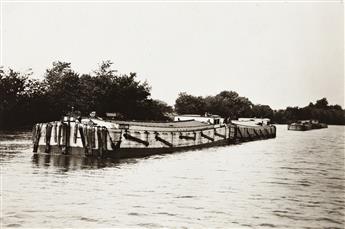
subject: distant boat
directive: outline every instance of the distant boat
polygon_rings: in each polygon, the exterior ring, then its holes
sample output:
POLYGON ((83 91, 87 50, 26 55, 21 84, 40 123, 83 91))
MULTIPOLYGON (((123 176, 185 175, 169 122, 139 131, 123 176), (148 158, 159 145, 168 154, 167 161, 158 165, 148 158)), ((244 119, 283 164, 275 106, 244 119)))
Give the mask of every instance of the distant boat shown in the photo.
POLYGON ((62 154, 84 156, 93 156, 125 158, 140 157, 163 153, 170 153, 176 151, 229 144, 244 141, 271 138, 276 137, 276 126, 269 124, 268 119, 241 120, 225 123, 223 118, 217 115, 176 115, 173 122, 147 122, 129 121, 103 120, 96 117, 78 119, 66 116, 62 121, 58 121, 46 123, 39 123, 34 126, 33 137, 34 152, 41 153, 62 154))
POLYGON ((289 124, 288 126, 288 130, 304 131, 308 130, 317 129, 326 128, 328 127, 327 124, 323 123, 321 123, 317 120, 301 120, 294 123, 289 124))

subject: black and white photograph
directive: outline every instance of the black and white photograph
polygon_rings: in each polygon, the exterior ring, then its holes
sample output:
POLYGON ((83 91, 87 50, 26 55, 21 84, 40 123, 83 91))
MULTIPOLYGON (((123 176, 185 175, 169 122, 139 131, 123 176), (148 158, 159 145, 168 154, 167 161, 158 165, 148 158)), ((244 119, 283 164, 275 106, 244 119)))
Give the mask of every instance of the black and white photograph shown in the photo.
POLYGON ((345 147, 344 0, 127 0, 0 0, 0 228, 292 228, 334 228, 345 229, 345 147))

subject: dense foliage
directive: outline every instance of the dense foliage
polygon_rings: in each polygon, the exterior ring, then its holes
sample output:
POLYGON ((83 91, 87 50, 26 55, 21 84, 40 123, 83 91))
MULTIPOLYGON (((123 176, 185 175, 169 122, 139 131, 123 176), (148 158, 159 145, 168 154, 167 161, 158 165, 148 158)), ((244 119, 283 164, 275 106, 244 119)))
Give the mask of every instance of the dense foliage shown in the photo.
POLYGON ((287 123, 292 122, 298 120, 302 120, 315 119, 321 122, 329 124, 334 124, 345 125, 345 112, 340 105, 328 105, 328 102, 326 98, 321 98, 323 99, 317 100, 315 104, 311 103, 307 106, 301 108, 297 107, 288 107, 284 110, 279 110, 274 112, 273 118, 275 122, 280 123, 287 123))
POLYGON ((175 109, 177 113, 184 114, 203 114, 206 112, 220 115, 223 117, 230 117, 233 119, 240 117, 247 117, 251 115, 251 111, 252 103, 248 99, 244 97, 240 97, 236 92, 230 91, 224 91, 214 96, 208 96, 204 98, 200 96, 196 97, 185 93, 180 93, 177 98, 175 104, 175 109))
POLYGON ((324 98, 317 100, 315 104, 311 103, 307 106, 302 108, 294 107, 288 107, 284 110, 273 110, 270 106, 257 104, 255 105, 247 98, 239 96, 236 92, 230 91, 223 91, 215 96, 203 97, 190 95, 186 93, 180 93, 175 104, 175 109, 178 113, 185 114, 203 114, 207 112, 220 115, 225 118, 229 117, 232 119, 236 119, 240 117, 246 117, 269 118, 276 123, 289 123, 298 120, 316 119, 327 124, 338 124, 345 125, 345 112, 340 105, 329 105, 327 99, 324 98))
POLYGON ((81 75, 73 70, 70 63, 62 62, 54 62, 51 68, 47 69, 42 81, 29 79, 30 74, 21 74, 11 69, 5 71, 1 69, 0 74, 0 128, 16 127, 51 120, 58 120, 73 109, 75 111, 79 111, 81 115, 87 115, 92 111, 97 111, 98 115, 103 115, 107 112, 113 112, 118 114, 123 118, 128 119, 149 120, 162 120, 166 119, 165 114, 172 112, 172 108, 162 101, 150 99, 150 88, 147 83, 138 81, 134 72, 127 75, 119 75, 116 71, 111 68, 112 63, 109 61, 105 61, 91 74, 83 74, 81 75))
MULTIPOLYGON (((166 120, 168 115, 174 113, 173 108, 169 106, 163 101, 150 99, 150 93, 151 89, 147 83, 138 81, 135 73, 120 75, 113 69, 110 60, 101 63, 98 69, 89 74, 79 74, 72 69, 70 63, 62 62, 54 62, 46 72, 42 80, 31 79, 31 73, 20 73, 10 69, 6 71, 0 68, 0 129, 9 128, 14 128, 44 121, 57 120, 72 110, 78 111, 80 115, 86 116, 92 111, 97 111, 98 115, 102 116, 107 112, 117 113, 119 117, 125 119, 148 120, 166 120)), ((186 93, 180 93, 175 104, 175 112, 182 114, 203 114, 207 112, 220 115, 225 118, 235 119, 241 117, 266 117, 277 123, 287 123, 297 120, 316 119, 329 124, 345 124, 345 112, 340 105, 329 105, 326 98, 321 99, 302 108, 294 107, 288 107, 284 110, 273 110, 267 105, 254 105, 248 98, 244 97, 233 91, 223 91, 216 95, 204 97, 190 95, 186 93)))

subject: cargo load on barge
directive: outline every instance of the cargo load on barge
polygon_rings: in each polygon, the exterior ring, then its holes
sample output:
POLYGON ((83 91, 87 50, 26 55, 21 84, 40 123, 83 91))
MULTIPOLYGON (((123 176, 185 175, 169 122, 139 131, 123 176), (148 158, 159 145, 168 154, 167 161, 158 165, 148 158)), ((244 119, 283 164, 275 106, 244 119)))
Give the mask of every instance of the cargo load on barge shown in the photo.
POLYGON ((63 154, 68 155, 125 158, 142 157, 155 154, 170 153, 178 151, 206 147, 233 144, 242 142, 276 137, 276 127, 270 124, 268 119, 249 119, 224 122, 224 119, 216 115, 207 115, 203 116, 195 115, 183 115, 175 117, 173 122, 145 122, 131 121, 103 120, 97 117, 78 119, 66 116, 60 121, 36 124, 33 129, 33 153, 63 154))
POLYGON ((317 120, 302 120, 289 124, 288 125, 288 130, 303 131, 305 131, 315 129, 328 128, 328 125, 324 123, 321 123, 317 120))

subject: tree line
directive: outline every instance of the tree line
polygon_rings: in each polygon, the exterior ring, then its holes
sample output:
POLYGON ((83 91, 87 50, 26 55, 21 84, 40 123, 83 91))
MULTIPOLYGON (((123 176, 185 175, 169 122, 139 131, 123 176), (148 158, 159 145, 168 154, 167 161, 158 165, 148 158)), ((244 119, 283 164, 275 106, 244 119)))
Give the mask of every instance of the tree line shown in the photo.
POLYGON ((116 113, 118 118, 136 120, 168 120, 173 113, 186 114, 198 114, 202 115, 207 112, 220 115, 225 118, 235 119, 241 117, 266 117, 277 123, 286 123, 303 119, 316 119, 329 124, 345 124, 345 113, 340 105, 329 105, 325 97, 303 108, 295 107, 288 107, 282 110, 273 110, 267 105, 253 104, 248 98, 244 97, 233 91, 223 91, 216 95, 203 97, 190 95, 186 93, 180 93, 176 100, 174 108, 159 100, 151 99, 151 88, 147 82, 142 82, 137 79, 136 73, 120 74, 113 69, 111 60, 102 62, 96 70, 88 74, 80 74, 73 70, 70 63, 57 61, 53 63, 51 67, 47 69, 42 79, 32 79, 32 73, 21 73, 12 69, 6 70, 0 67, 0 129, 29 126, 34 123, 54 120, 58 120, 64 115, 72 111, 86 117, 92 111, 97 111, 97 115, 104 116, 106 112, 116 113))
POLYGON ((145 82, 140 82, 137 78, 136 73, 123 74, 119 74, 112 67, 112 62, 106 60, 100 64, 98 69, 89 74, 80 74, 76 72, 71 68, 71 64, 66 62, 54 62, 51 67, 47 69, 42 80, 30 79, 31 73, 24 74, 10 69, 7 71, 0 69, 0 129, 21 127, 35 123, 61 119, 62 116, 67 114, 74 110, 74 113, 78 113, 82 116, 86 116, 92 111, 97 111, 98 116, 104 116, 106 112, 113 112, 119 115, 119 118, 138 120, 167 120, 166 113, 170 113, 174 110, 163 101, 150 99, 150 86, 145 82))
POLYGON ((209 96, 203 97, 190 95, 186 93, 181 93, 179 94, 175 104, 175 108, 176 112, 184 114, 198 114, 202 115, 206 112, 220 115, 225 118, 229 117, 233 120, 242 117, 270 118, 273 123, 284 124, 294 122, 298 120, 304 120, 315 119, 328 124, 345 125, 345 112, 340 105, 329 105, 327 99, 323 98, 315 102, 315 104, 311 102, 309 105, 301 108, 297 107, 287 107, 286 109, 274 110, 268 105, 254 104, 246 97, 239 96, 239 94, 233 91, 223 91, 214 96, 209 96))

